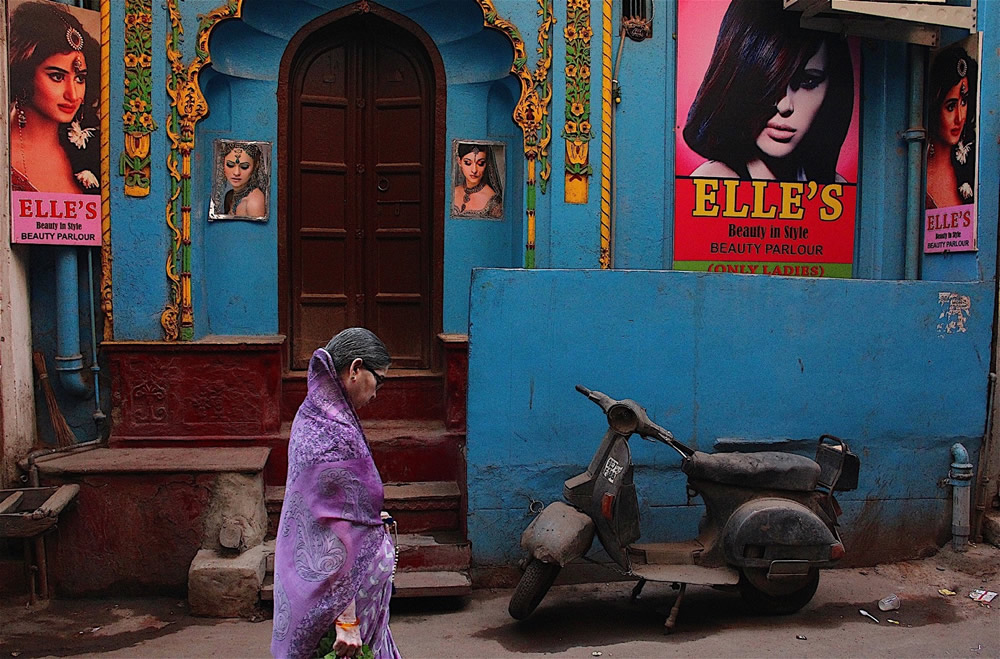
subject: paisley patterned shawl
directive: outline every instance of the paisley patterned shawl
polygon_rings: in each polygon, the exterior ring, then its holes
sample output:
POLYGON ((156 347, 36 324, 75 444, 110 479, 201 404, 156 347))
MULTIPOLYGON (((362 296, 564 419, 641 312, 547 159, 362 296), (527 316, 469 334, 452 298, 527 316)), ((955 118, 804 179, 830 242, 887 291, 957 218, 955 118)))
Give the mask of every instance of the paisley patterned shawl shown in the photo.
POLYGON ((331 628, 335 619, 357 594, 364 574, 373 563, 386 535, 379 515, 383 502, 383 486, 367 446, 361 426, 328 353, 321 348, 315 352, 309 364, 308 393, 293 422, 289 446, 289 463, 285 498, 276 541, 274 623, 271 650, 274 657, 311 657, 322 636, 331 628))

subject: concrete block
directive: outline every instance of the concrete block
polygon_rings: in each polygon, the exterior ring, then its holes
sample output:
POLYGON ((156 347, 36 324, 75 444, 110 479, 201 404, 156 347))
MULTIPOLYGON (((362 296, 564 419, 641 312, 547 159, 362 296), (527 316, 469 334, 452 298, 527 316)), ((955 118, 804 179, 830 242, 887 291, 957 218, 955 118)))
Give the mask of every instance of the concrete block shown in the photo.
POLYGON ((1000 547, 1000 511, 991 511, 984 514, 982 532, 985 541, 997 547, 1000 547))
POLYGON ((238 617, 252 614, 258 604, 260 591, 265 576, 266 552, 260 544, 238 555, 232 556, 222 556, 213 550, 203 549, 198 552, 191 564, 188 575, 188 598, 192 614, 209 617, 238 617))
POLYGON ((206 515, 202 548, 219 550, 228 549, 237 549, 241 551, 260 544, 264 539, 268 524, 263 477, 260 472, 253 474, 227 472, 219 474, 214 484, 211 502, 206 515))

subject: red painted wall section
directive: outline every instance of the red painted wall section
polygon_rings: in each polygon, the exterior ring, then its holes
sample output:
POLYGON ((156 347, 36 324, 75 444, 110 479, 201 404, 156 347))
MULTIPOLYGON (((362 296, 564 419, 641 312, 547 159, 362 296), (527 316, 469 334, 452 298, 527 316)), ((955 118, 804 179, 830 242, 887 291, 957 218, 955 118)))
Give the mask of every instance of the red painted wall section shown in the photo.
MULTIPOLYGON (((268 454, 263 448, 205 448, 155 449, 97 449, 39 463, 42 485, 80 484, 80 490, 74 502, 60 516, 57 531, 46 537, 49 581, 56 596, 75 597, 92 595, 143 594, 183 595, 187 592, 188 567, 205 540, 207 523, 220 513, 212 508, 214 495, 219 502, 219 475, 228 472, 261 474, 268 454)), ((263 498, 263 484, 258 495, 263 498)))
POLYGON ((159 342, 105 342, 102 346, 109 358, 112 378, 112 443, 151 439, 230 437, 259 437, 279 432, 280 426, 281 364, 281 337, 245 338, 222 342, 163 343, 159 342))
POLYGON ((209 504, 216 474, 175 474, 97 475, 76 480, 45 479, 45 485, 76 481, 81 487, 73 508, 62 513, 58 530, 47 543, 49 578, 57 596, 81 596, 95 594, 165 594, 182 595, 186 593, 188 569, 202 542, 204 516, 209 504))

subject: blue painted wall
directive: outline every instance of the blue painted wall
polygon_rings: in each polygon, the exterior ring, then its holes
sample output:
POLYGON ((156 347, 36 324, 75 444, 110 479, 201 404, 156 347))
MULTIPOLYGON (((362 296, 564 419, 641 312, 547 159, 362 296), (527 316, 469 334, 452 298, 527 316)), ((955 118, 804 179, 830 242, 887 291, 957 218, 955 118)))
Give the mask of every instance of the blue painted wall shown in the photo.
MULTIPOLYGON (((272 141, 272 159, 277 155, 277 82, 280 60, 290 38, 309 21, 346 3, 341 1, 244 0, 242 19, 223 22, 214 30, 210 44, 213 62, 200 76, 211 113, 198 126, 192 166, 192 278, 196 336, 273 334, 278 331, 277 177, 272 177, 270 218, 267 223, 207 222, 211 177, 212 140, 220 138, 272 141)), ((517 266, 523 261, 523 162, 520 133, 509 119, 521 90, 508 74, 514 50, 501 32, 483 29, 481 9, 473 2, 457 3, 446 0, 391 0, 381 4, 415 21, 437 43, 447 77, 447 149, 454 138, 495 139, 506 142, 509 182, 503 222, 435 219, 445 223, 444 332, 464 332, 467 324, 467 294, 472 266, 517 266)), ((112 182, 115 335, 118 340, 159 339, 162 335, 158 319, 168 298, 164 264, 169 246, 164 214, 169 186, 164 165, 168 144, 163 127, 151 136, 154 156, 152 192, 146 199, 124 199, 119 178, 112 182)), ((185 61, 191 60, 199 15, 217 7, 218 0, 188 0, 181 5, 186 32, 185 61)), ((154 69, 154 107, 166 108, 164 57, 154 57, 161 68, 154 69)), ((154 45, 159 54, 166 35, 166 13, 157 9, 154 13, 154 45)), ((529 25, 535 17, 531 3, 513 3, 510 18, 529 25)), ((120 115, 112 111, 112 153, 123 149, 120 115)), ((121 57, 112 57, 112 81, 123 77, 121 57)), ((112 26, 122 25, 121 3, 113 3, 112 26)), ((121 86, 112 85, 112 109, 121 106, 121 86)), ((444 184, 450 194, 450 156, 444 184)), ((113 49, 120 42, 112 35, 113 49)))
MULTIPOLYGON (((951 443, 961 441, 976 456, 984 429, 993 311, 994 282, 959 283, 831 280, 656 271, 512 270, 482 269, 474 275, 471 298, 468 433, 469 532, 477 564, 508 563, 519 558, 518 535, 531 518, 527 508, 532 499, 547 502, 561 497, 563 480, 584 470, 608 425, 599 409, 573 390, 578 383, 619 398, 634 398, 679 439, 703 451, 719 450, 716 440, 732 438, 810 453, 819 434, 830 433, 846 439, 863 462, 859 489, 843 495, 847 541, 866 501, 878 500, 886 528, 914 506, 943 511, 950 493, 936 484, 948 471, 951 443), (941 291, 969 296, 971 306, 963 331, 946 331, 948 304, 939 300, 941 291)), ((632 443, 646 541, 681 539, 694 535, 698 509, 687 505, 678 456, 667 448, 635 439, 632 443)), ((927 524, 938 524, 941 516, 928 515, 927 524)))
MULTIPOLYGON (((641 401, 657 421, 709 451, 720 437, 741 437, 764 441, 805 440, 826 431, 842 435, 863 451, 862 487, 845 498, 846 519, 891 522, 921 514, 940 523, 949 494, 934 485, 947 469, 948 445, 962 440, 975 455, 983 429, 994 298, 1000 179, 1000 2, 980 3, 978 19, 984 34, 980 118, 979 253, 921 256, 921 281, 901 283, 903 260, 906 100, 907 47, 889 42, 862 42, 862 138, 854 281, 832 281, 668 272, 673 264, 673 201, 675 2, 657 0, 652 39, 625 43, 619 74, 624 100, 616 110, 617 180, 616 272, 479 270, 469 290, 473 267, 520 267, 526 235, 522 137, 510 116, 521 87, 507 72, 514 52, 503 34, 483 29, 481 10, 472 0, 386 0, 383 4, 416 22, 437 44, 447 76, 447 149, 456 138, 500 139, 507 144, 508 184, 503 222, 435 218, 445 225, 444 331, 470 334, 469 447, 470 528, 476 562, 510 561, 530 500, 559 497, 562 481, 585 465, 603 429, 599 412, 572 390, 577 381, 641 401), (964 333, 939 332, 940 291, 968 295, 972 303, 964 333)), ((196 337, 277 332, 277 176, 272 179, 270 221, 207 223, 213 138, 255 139, 277 143, 277 79, 280 59, 290 38, 309 21, 346 3, 342 0, 244 0, 242 19, 221 23, 209 44, 215 62, 201 74, 211 113, 198 127, 192 174, 193 289, 196 337)), ((168 140, 164 129, 167 15, 162 5, 154 6, 153 102, 160 129, 152 134, 153 184, 148 198, 124 198, 120 177, 111 180, 115 339, 158 339, 168 289, 164 266, 171 238, 165 224, 168 140)), ((563 204, 564 3, 555 2, 557 23, 553 31, 552 172, 548 193, 537 197, 537 264, 543 268, 593 268, 598 258, 599 175, 592 177, 588 204, 563 204)), ((642 491, 643 523, 654 537, 680 537, 690 530, 668 525, 651 511, 668 507, 693 525, 699 510, 686 504, 674 456, 641 443, 634 449, 642 491)), ((123 3, 112 2, 111 160, 123 149, 121 125, 123 3)), ((32 255, 33 325, 37 346, 54 343, 49 261, 32 255)), ((495 0, 499 14, 518 26, 527 45, 528 67, 536 67, 537 3, 526 0, 495 0)), ((600 168, 600 3, 593 3, 591 164, 600 168)), ((199 15, 214 9, 220 0, 186 0, 180 5, 186 30, 185 62, 192 57, 199 15)), ((89 412, 81 402, 72 421, 82 429, 89 412)), ((443 182, 450 192, 450 161, 443 182)))

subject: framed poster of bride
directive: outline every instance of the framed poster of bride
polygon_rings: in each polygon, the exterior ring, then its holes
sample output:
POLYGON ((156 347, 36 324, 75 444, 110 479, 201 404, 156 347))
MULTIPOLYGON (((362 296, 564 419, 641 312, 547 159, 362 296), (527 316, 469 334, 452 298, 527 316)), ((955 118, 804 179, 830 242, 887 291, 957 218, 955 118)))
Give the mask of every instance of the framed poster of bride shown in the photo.
POLYGON ((503 201, 505 178, 505 144, 501 142, 476 140, 454 140, 452 146, 454 167, 451 206, 451 217, 459 218, 502 220, 504 214, 503 201))
POLYGON ((269 214, 270 166, 271 142, 227 140, 218 139, 213 142, 214 150, 213 186, 209 212, 209 220, 236 219, 266 221, 269 214))

